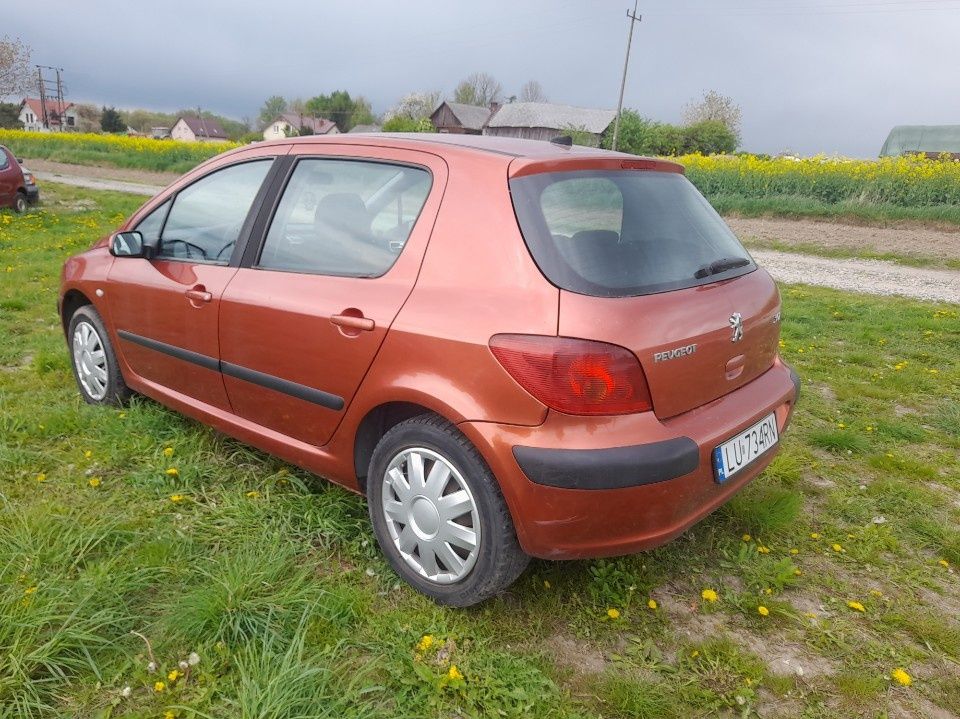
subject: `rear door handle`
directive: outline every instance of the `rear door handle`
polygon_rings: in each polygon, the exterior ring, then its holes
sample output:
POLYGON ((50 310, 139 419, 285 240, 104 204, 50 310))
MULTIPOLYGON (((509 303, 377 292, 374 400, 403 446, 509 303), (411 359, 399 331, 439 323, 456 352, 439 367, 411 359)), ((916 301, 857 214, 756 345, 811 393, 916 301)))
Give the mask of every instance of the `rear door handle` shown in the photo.
POLYGON ((375 328, 375 323, 373 319, 369 318, 338 314, 330 317, 331 324, 341 327, 364 331, 373 331, 375 328))
POLYGON ((210 302, 212 299, 212 293, 199 289, 190 289, 185 292, 185 295, 189 300, 197 302, 210 302))

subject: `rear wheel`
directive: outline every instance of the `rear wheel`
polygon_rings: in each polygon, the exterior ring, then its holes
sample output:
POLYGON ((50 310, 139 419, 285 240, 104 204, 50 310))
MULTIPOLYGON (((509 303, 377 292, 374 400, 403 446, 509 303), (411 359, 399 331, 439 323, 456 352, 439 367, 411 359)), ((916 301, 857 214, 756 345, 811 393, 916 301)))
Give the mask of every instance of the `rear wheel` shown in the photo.
POLYGON ((384 435, 372 455, 368 477, 368 507, 377 540, 393 569, 415 588, 443 604, 460 607, 475 604, 509 587, 530 561, 519 546, 510 514, 494 477, 477 451, 453 425, 434 415, 421 415, 396 425, 384 435))
POLYGON ((120 372, 116 356, 105 327, 99 314, 92 305, 84 305, 76 310, 69 323, 68 334, 73 370, 83 399, 90 404, 120 405, 130 397, 131 392, 125 384, 120 372))
POLYGON ((27 211, 29 204, 26 194, 18 191, 14 200, 13 208, 16 213, 21 214, 27 211))

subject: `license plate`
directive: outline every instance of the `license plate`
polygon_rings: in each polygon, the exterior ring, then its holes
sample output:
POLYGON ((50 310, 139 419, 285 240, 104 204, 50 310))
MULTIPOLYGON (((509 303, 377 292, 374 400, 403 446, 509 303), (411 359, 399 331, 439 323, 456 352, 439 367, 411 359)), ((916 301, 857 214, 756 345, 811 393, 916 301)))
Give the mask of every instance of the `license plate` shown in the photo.
POLYGON ((716 481, 722 483, 740 471, 761 455, 775 446, 779 438, 774 414, 770 414, 762 420, 715 448, 713 454, 713 461, 716 481))

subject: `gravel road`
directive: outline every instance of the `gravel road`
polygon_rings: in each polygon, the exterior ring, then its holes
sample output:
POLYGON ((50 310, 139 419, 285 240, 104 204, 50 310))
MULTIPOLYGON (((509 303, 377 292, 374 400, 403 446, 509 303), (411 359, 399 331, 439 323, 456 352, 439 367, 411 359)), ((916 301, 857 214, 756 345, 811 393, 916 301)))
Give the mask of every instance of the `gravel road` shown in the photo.
MULTIPOLYGON (((916 268, 879 260, 839 259, 753 248, 750 253, 777 281, 822 286, 848 291, 885 295, 897 295, 918 299, 960 304, 960 275, 959 271, 916 268)), ((790 244, 832 246, 867 247, 904 254, 903 248, 920 249, 924 255, 945 258, 960 257, 960 233, 926 228, 873 228, 803 220, 730 218, 728 223, 742 238, 776 239, 790 244)), ((173 174, 74 166, 28 159, 27 164, 41 180, 100 190, 109 190, 149 196, 156 194, 178 176, 173 174)))

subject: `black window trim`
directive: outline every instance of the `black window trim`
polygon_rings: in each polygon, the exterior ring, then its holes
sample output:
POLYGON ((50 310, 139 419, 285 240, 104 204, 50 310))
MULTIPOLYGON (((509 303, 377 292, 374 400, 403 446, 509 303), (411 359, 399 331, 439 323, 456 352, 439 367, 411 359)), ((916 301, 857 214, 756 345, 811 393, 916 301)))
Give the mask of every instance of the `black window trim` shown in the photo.
POLYGON ((137 227, 156 210, 162 208, 164 204, 168 205, 159 233, 161 243, 169 216, 180 194, 189 188, 221 171, 253 162, 270 161, 270 166, 241 226, 236 243, 229 259, 225 261, 214 261, 192 258, 180 258, 159 256, 154 259, 165 261, 216 266, 239 267, 249 238, 262 204, 269 199, 280 163, 286 156, 265 155, 245 158, 218 166, 191 181, 165 197, 161 202, 152 208, 137 222, 137 227))
POLYGON ((322 277, 341 277, 359 279, 375 279, 385 276, 396 266, 400 256, 381 274, 375 275, 322 272, 304 269, 295 270, 260 266, 259 261, 263 251, 268 233, 283 197, 297 167, 304 161, 341 161, 358 162, 418 169, 426 172, 430 179, 430 186, 422 206, 411 226, 410 235, 413 233, 436 186, 434 172, 427 166, 419 163, 369 157, 362 157, 346 155, 308 154, 294 154, 281 157, 279 161, 286 166, 285 172, 278 171, 274 182, 277 186, 262 206, 259 213, 239 266, 245 268, 268 272, 281 272, 322 277))

